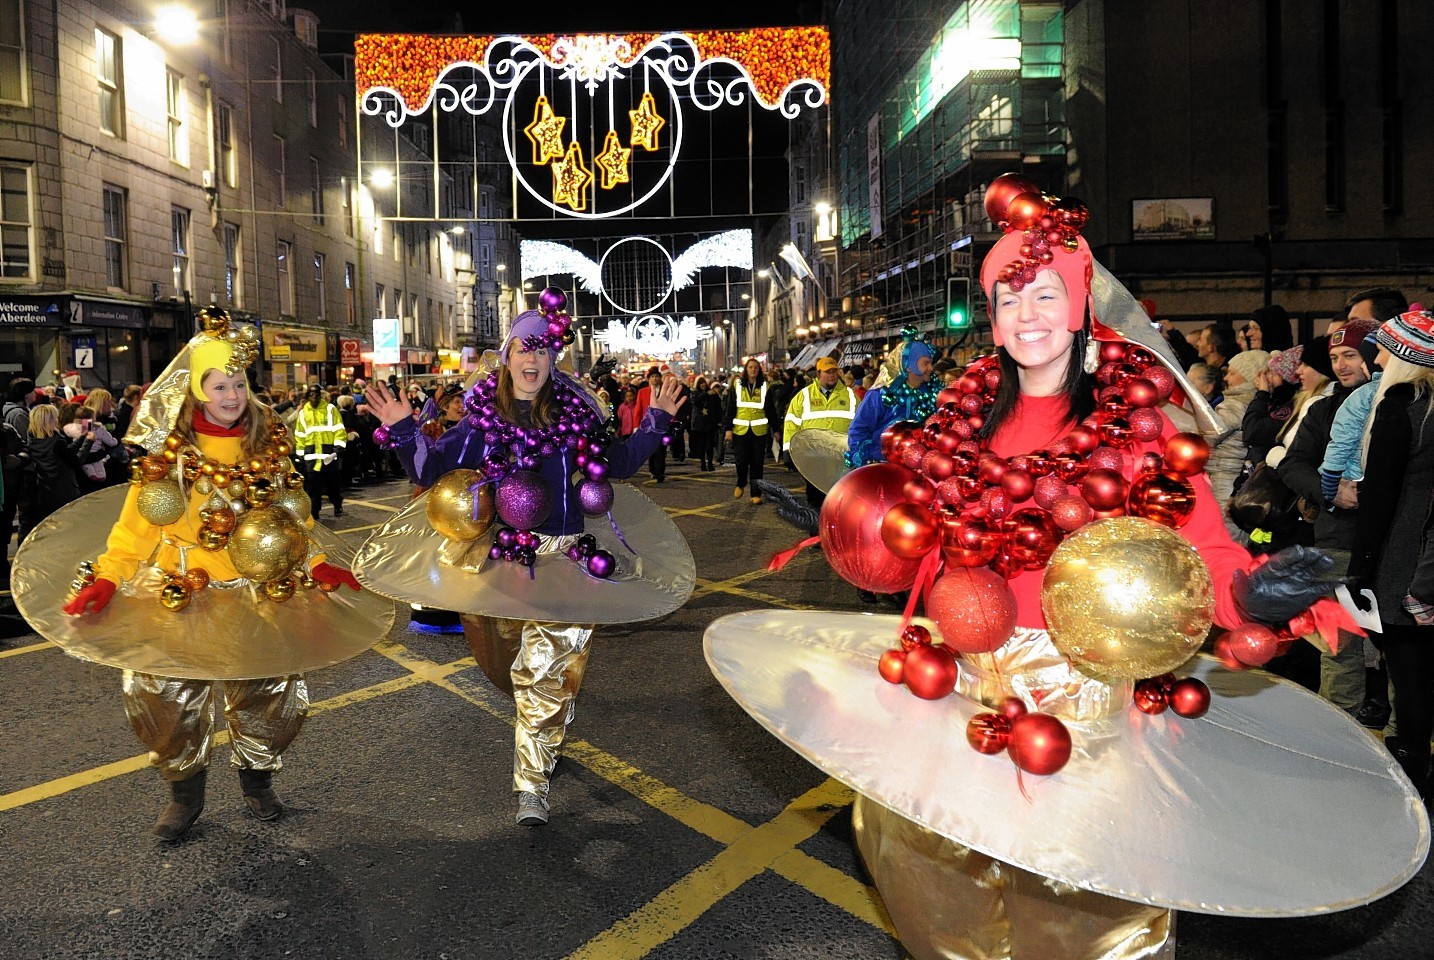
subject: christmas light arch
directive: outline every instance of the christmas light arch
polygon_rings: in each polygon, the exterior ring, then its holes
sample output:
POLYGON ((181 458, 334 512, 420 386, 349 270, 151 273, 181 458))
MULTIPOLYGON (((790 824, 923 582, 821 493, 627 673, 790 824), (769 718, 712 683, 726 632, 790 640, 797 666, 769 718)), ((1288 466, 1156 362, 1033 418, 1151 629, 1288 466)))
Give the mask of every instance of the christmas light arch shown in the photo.
POLYGON ((789 119, 825 104, 830 80, 830 40, 823 27, 799 27, 728 31, 576 35, 449 37, 415 35, 363 35, 355 43, 355 74, 361 111, 395 127, 431 109, 481 116, 501 105, 504 149, 516 182, 539 203, 564 216, 594 220, 628 213, 645 203, 669 182, 683 145, 684 103, 708 112, 751 103, 789 119), (631 162, 635 152, 656 153, 666 148, 666 164, 644 184, 633 184, 631 162), (619 81, 635 85, 640 75, 643 92, 635 109, 619 110, 612 92, 619 81), (538 87, 531 124, 513 113, 520 95, 529 96, 535 80, 538 87), (602 205, 609 192, 631 185, 631 202, 602 205), (547 168, 552 178, 551 190, 542 189, 531 179, 533 167, 547 168), (532 146, 533 164, 520 163, 518 129, 532 146), (582 145, 599 141, 604 147, 589 159, 582 145), (554 106, 559 85, 566 87, 565 109, 554 106), (597 136, 583 137, 579 124, 586 123, 597 136), (606 99, 606 136, 599 124, 606 99))

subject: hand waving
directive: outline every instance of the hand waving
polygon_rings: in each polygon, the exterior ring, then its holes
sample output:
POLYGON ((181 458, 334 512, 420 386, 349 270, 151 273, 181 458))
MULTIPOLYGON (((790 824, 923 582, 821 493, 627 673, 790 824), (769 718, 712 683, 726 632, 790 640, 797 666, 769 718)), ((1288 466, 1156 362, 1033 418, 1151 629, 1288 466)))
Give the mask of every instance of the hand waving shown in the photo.
POLYGON ((686 397, 681 396, 681 382, 674 378, 664 382, 659 390, 653 398, 650 405, 671 415, 675 415, 677 411, 686 401, 686 397))
POLYGON ((384 383, 375 383, 366 386, 364 393, 366 403, 377 418, 386 426, 390 426, 412 415, 412 409, 409 403, 392 395, 384 383))

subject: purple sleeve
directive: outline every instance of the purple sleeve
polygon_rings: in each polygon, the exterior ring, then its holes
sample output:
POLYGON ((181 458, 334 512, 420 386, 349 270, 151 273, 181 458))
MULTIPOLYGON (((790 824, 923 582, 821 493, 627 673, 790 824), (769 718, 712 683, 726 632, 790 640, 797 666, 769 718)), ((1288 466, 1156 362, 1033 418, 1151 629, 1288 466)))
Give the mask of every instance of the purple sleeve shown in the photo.
POLYGON ((480 462, 485 448, 483 438, 464 420, 448 430, 436 441, 420 433, 413 418, 406 417, 389 428, 389 437, 394 449, 411 481, 421 487, 430 487, 444 474, 459 467, 473 468, 480 462))
POLYGON ((650 406, 645 413, 636 431, 628 437, 617 439, 607 451, 610 479, 623 479, 635 474, 658 447, 672 420, 671 415, 650 406))

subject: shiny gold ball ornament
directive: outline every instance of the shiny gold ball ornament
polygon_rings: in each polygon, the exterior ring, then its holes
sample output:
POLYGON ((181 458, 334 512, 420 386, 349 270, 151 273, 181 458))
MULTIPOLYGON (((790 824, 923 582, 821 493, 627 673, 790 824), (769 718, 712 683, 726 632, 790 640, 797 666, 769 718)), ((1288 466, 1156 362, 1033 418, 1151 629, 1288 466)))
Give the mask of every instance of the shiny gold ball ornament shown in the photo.
POLYGON ((1158 676, 1179 667, 1199 649, 1213 620, 1214 596, 1210 573, 1192 544, 1174 530, 1153 521, 1132 517, 1121 517, 1095 522, 1069 536, 1054 552, 1044 574, 1042 603, 1052 642, 1083 674, 1108 683, 1158 676))
POLYGON ((217 551, 227 547, 229 540, 229 535, 215 530, 207 526, 202 526, 196 536, 199 546, 205 550, 217 551))
POLYGON ((250 324, 243 324, 238 327, 239 337, 242 342, 250 344, 257 344, 260 340, 259 332, 256 327, 250 324))
POLYGON ((195 491, 200 494, 206 496, 214 492, 213 482, 205 477, 200 477, 195 481, 194 486, 195 491))
POLYGON ((287 510, 273 506, 252 508, 239 519, 234 530, 229 536, 228 556, 240 575, 254 582, 266 583, 282 577, 304 560, 307 554, 307 540, 302 526, 295 516, 287 510))
POLYGON ((96 577, 96 570, 94 561, 88 560, 83 560, 78 563, 76 567, 76 575, 87 583, 93 582, 96 577))
POLYGON ((233 480, 226 489, 226 493, 233 499, 239 499, 245 496, 247 488, 247 484, 240 480, 233 480))
POLYGON ((291 598, 297 588, 297 581, 292 577, 286 576, 266 583, 262 586, 266 596, 273 601, 281 603, 291 598))
POLYGON ((164 445, 167 450, 176 451, 182 446, 183 442, 182 438, 178 434, 172 433, 165 437, 164 445))
POLYGON ((226 508, 213 512, 207 521, 209 527, 220 533, 231 533, 234 529, 237 519, 232 510, 226 508))
POLYGON ((308 495, 301 488, 291 488, 286 485, 273 499, 272 506, 279 507, 287 510, 295 516, 301 523, 308 520, 312 513, 311 501, 308 495))
POLYGON ((289 490, 299 490, 303 488, 304 484, 304 478, 299 472, 292 472, 285 476, 284 483, 289 490))
POLYGON ((196 592, 205 588, 209 585, 211 579, 209 574, 205 569, 196 567, 188 570, 184 577, 185 583, 192 592, 196 592))
POLYGON ((433 529, 447 539, 462 542, 475 540, 488 530, 496 514, 491 486, 486 484, 474 491, 473 486, 484 479, 477 470, 456 469, 442 475, 428 492, 426 507, 427 518, 433 529))
POLYGON ((259 479, 247 485, 244 494, 246 500, 254 507, 264 507, 269 505, 273 502, 276 492, 268 479, 259 479))
POLYGON ((160 480, 146 483, 140 489, 137 500, 137 508, 142 518, 156 526, 165 526, 176 522, 184 516, 187 506, 187 499, 177 483, 169 480, 160 480))
POLYGON ((162 605, 168 610, 175 612, 182 610, 189 605, 192 597, 190 590, 184 585, 172 582, 166 584, 161 588, 159 598, 162 605))
POLYGON ((170 465, 163 457, 155 456, 143 456, 136 462, 144 481, 154 481, 164 479, 170 470, 170 465))
POLYGON ((202 331, 213 335, 222 334, 229 324, 229 317, 223 309, 216 307, 206 307, 199 312, 196 318, 202 331))

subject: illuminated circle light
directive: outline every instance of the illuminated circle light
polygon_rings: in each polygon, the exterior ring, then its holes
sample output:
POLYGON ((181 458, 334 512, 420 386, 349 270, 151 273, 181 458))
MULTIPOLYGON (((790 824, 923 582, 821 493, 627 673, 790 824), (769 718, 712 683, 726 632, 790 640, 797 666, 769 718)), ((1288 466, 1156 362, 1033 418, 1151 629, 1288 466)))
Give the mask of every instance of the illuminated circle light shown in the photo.
MULTIPOLYGON (((366 34, 355 38, 355 82, 361 99, 372 90, 387 89, 394 92, 409 115, 423 114, 434 94, 434 84, 446 70, 457 64, 484 65, 495 42, 507 39, 521 39, 541 52, 551 66, 559 65, 553 48, 563 40, 575 49, 592 46, 587 37, 551 34, 509 38, 494 36, 438 36, 395 34, 366 34)), ((830 36, 823 27, 788 27, 730 31, 697 31, 685 34, 704 61, 726 60, 737 66, 749 80, 761 106, 777 110, 793 85, 805 81, 817 84, 824 98, 830 87, 830 36)), ((631 33, 606 38, 624 41, 632 55, 618 59, 614 65, 627 66, 640 59, 647 46, 665 34, 631 33)))
POLYGON ((599 274, 604 295, 620 313, 643 314, 662 304, 673 292, 673 262, 669 253, 655 240, 642 236, 626 237, 605 250, 599 265, 599 274), (645 244, 658 252, 655 257, 646 248, 630 246, 633 244, 645 244))

